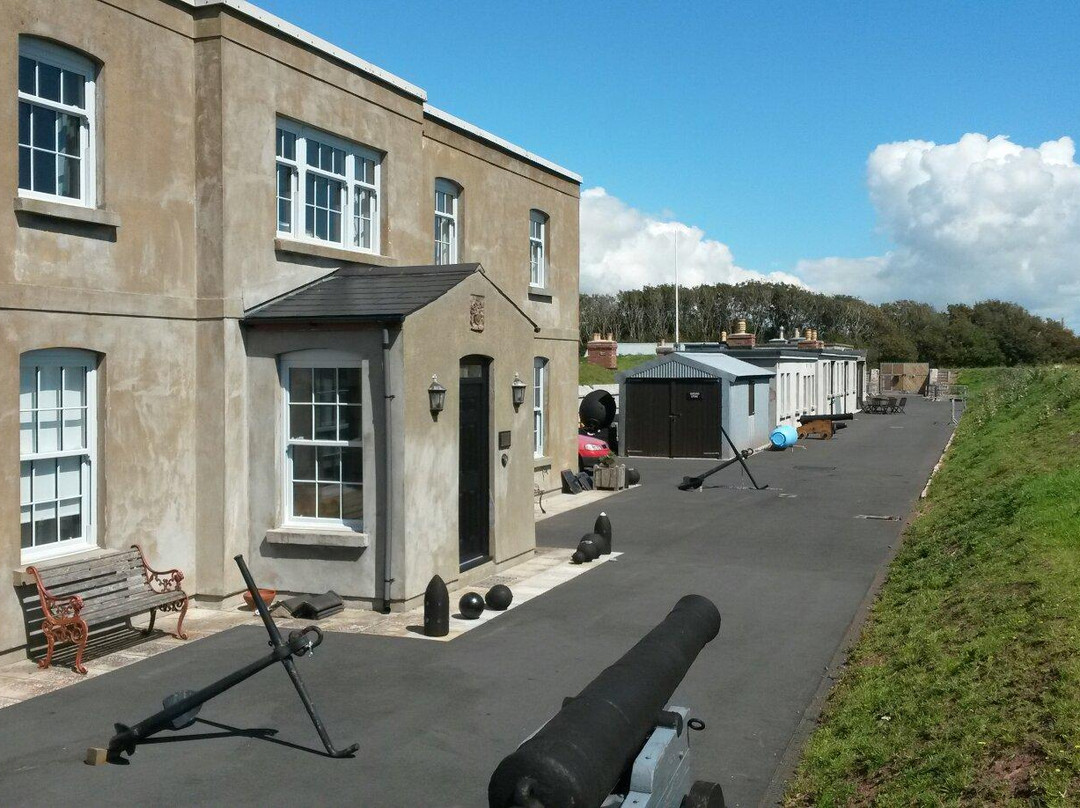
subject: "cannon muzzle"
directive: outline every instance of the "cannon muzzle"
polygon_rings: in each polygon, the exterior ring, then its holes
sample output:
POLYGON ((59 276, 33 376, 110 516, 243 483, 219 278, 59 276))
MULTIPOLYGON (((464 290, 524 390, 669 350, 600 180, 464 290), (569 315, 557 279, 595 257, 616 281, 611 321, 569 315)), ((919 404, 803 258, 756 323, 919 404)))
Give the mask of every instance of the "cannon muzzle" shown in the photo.
POLYGON ((615 788, 623 773, 629 769, 649 734, 655 729, 665 705, 703 647, 718 635, 721 619, 715 604, 700 595, 687 595, 680 599, 667 617, 615 663, 603 671, 541 729, 498 765, 488 785, 489 808, 597 808, 615 788))

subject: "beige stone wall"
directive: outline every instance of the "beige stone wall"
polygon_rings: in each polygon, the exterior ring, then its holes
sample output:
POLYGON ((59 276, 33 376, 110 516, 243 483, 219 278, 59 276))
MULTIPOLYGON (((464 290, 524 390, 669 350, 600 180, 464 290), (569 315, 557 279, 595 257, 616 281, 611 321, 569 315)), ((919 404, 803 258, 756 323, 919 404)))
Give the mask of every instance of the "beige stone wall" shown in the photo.
MULTIPOLYGON (((577 424, 579 224, 579 186, 496 152, 447 126, 428 118, 424 126, 425 185, 431 189, 437 176, 453 180, 462 187, 460 206, 461 236, 460 261, 479 261, 493 280, 541 327, 535 338, 532 355, 549 358, 547 461, 537 463, 535 482, 547 490, 559 487, 558 471, 567 468, 577 471, 577 424), (548 214, 547 255, 547 295, 529 294, 529 214, 533 208, 548 214)), ((527 380, 531 398, 531 358, 527 380)))
MULTIPOLYGON (((6 311, 0 313, 0 386, 8 402, 0 411, 0 462, 7 471, 0 476, 0 567, 10 583, 10 571, 20 570, 18 392, 20 355, 27 351, 58 347, 75 348, 96 353, 99 358, 97 382, 97 494, 94 506, 97 542, 104 547, 121 548, 140 542, 150 562, 159 568, 179 567, 188 574, 186 587, 199 587, 194 546, 196 503, 194 443, 197 429, 195 418, 194 324, 190 321, 57 313, 6 311)), ((23 616, 14 589, 7 583, 0 587, 0 652, 26 642, 23 616)))
MULTIPOLYGON (((0 389, 16 391, 20 353, 42 347, 80 348, 101 354, 98 543, 113 548, 141 540, 152 562, 185 569, 187 590, 214 598, 234 594, 240 587, 232 557, 243 551, 269 585, 378 599, 384 544, 392 542, 399 599, 415 596, 435 568, 456 574, 456 493, 441 500, 430 487, 410 484, 409 472, 431 482, 436 469, 456 480, 456 422, 449 412, 434 425, 426 408, 430 365, 455 388, 457 360, 471 351, 495 357, 493 428, 514 430, 510 466, 493 465, 497 563, 528 552, 532 546, 531 388, 519 414, 509 408, 509 384, 515 369, 531 387, 532 356, 550 358, 548 453, 552 470, 576 466, 578 185, 430 118, 419 99, 226 8, 191 9, 161 0, 65 0, 63 14, 45 14, 40 0, 4 0, 4 25, 0 26, 0 86, 16 87, 18 35, 33 34, 81 50, 99 62, 97 204, 116 227, 20 212, 0 217, 0 389), (304 557, 278 551, 271 564, 264 533, 281 519, 278 354, 303 348, 354 346, 366 360, 373 446, 391 465, 373 464, 370 546, 352 558, 304 557), (409 340, 391 328, 392 419, 404 427, 385 435, 381 328, 265 332, 241 325, 244 310, 356 260, 385 265, 427 264, 432 260, 433 184, 442 175, 462 184, 461 261, 480 261, 491 277, 542 330, 536 334, 521 314, 489 287, 489 331, 440 339, 443 316, 486 280, 475 277, 408 322, 409 340), (280 243, 275 239, 274 130, 279 115, 383 152, 381 256, 362 257, 280 243), (528 293, 528 215, 533 207, 548 213, 548 288, 543 296, 528 293)), ((0 569, 18 568, 18 413, 12 395, 0 409, 0 449, 7 472, 0 474, 0 569)), ((0 586, 0 653, 25 641, 14 590, 0 586)), ((0 151, 14 156, 18 104, 12 91, 0 103, 0 151)), ((17 161, 0 159, 0 190, 17 194, 17 161)), ((559 481, 541 470, 536 477, 549 489, 559 481)))
POLYGON ((432 575, 439 573, 449 584, 458 578, 458 498, 459 362, 470 354, 490 357, 490 426, 491 554, 496 565, 531 551, 536 543, 531 509, 532 475, 532 409, 529 400, 515 412, 510 388, 516 372, 528 383, 532 365, 532 324, 483 277, 476 273, 426 308, 406 319, 404 330, 404 425, 407 436, 402 473, 404 522, 396 532, 402 563, 395 568, 395 598, 404 600, 422 594, 432 575), (434 373, 447 389, 445 410, 434 420, 429 408, 427 389, 434 373), (475 333, 469 326, 470 303, 473 295, 483 295, 486 315, 484 331, 475 333), (498 450, 497 433, 511 430, 511 449, 498 450), (504 452, 509 460, 504 468, 500 460, 504 452))

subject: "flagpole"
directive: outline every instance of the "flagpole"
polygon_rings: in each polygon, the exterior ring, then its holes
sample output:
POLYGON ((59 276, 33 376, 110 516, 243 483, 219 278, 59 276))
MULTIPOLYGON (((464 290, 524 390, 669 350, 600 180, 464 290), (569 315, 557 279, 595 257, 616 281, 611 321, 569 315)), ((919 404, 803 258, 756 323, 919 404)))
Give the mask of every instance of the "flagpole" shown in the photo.
POLYGON ((678 249, 678 236, 677 227, 673 230, 674 238, 674 258, 675 280, 675 349, 677 352, 680 348, 680 318, 679 295, 678 249))

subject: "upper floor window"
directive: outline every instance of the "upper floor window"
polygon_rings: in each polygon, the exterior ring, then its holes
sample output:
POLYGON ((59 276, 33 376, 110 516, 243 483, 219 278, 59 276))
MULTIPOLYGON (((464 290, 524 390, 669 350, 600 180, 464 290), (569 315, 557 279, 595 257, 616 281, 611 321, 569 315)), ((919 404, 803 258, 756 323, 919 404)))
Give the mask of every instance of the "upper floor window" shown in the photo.
POLYGON ((23 37, 19 44, 18 93, 18 185, 20 195, 94 206, 95 158, 94 66, 91 61, 72 51, 44 41, 23 37))
POLYGON ((21 555, 23 563, 80 550, 93 543, 92 493, 94 489, 96 428, 95 359, 90 353, 67 350, 47 350, 24 353, 20 363, 19 417, 20 421, 20 491, 21 555))
POLYGON ((333 525, 363 528, 363 441, 361 371, 360 362, 328 352, 303 352, 283 361, 283 382, 285 389, 286 521, 293 524, 333 525))
POLYGON ((310 128, 279 119, 276 131, 276 170, 277 232, 282 235, 329 243, 351 249, 377 253, 380 249, 379 204, 381 172, 381 154, 310 128))
POLYGON ((458 262, 458 213, 460 190, 457 185, 448 180, 438 179, 435 185, 434 250, 434 264, 451 264, 458 262))
POLYGON ((530 286, 543 288, 547 285, 546 270, 546 242, 548 217, 542 212, 534 209, 530 213, 530 236, 529 240, 530 254, 530 286))

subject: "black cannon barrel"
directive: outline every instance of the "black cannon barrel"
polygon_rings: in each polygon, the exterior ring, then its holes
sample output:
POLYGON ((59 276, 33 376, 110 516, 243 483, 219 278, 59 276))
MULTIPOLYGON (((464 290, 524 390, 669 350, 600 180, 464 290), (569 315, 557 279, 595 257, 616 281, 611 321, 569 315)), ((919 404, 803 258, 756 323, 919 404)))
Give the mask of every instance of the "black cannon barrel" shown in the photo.
POLYGON ((818 420, 841 421, 853 420, 855 416, 851 413, 845 413, 841 414, 804 415, 799 418, 800 423, 805 423, 818 420))
POLYGON ((498 765, 488 785, 489 808, 598 808, 618 782, 656 726, 659 715, 702 648, 718 634, 722 618, 711 600, 698 595, 682 596, 669 615, 614 664, 604 670, 541 729, 498 765))

